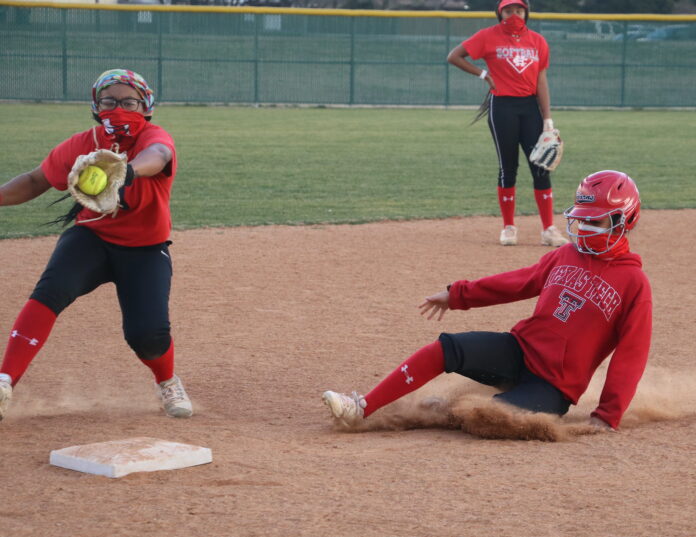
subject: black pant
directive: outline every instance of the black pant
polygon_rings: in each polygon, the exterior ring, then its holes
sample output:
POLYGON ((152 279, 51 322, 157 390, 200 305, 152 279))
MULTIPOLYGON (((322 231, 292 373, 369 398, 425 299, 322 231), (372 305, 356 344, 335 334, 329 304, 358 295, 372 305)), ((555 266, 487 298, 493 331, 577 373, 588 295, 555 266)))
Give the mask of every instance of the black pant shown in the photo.
POLYGON ((522 350, 517 341, 510 333, 480 332, 468 332, 455 334, 441 333, 439 340, 442 344, 445 361, 445 372, 450 373, 455 372, 483 384, 494 386, 504 391, 493 396, 500 400, 520 408, 536 412, 564 415, 569 409, 570 401, 553 385, 530 372, 526 367, 522 350))
MULTIPOLYGON (((535 96, 525 97, 498 97, 491 95, 488 122, 496 148, 499 161, 499 167, 498 186, 508 188, 515 186, 519 161, 519 147, 521 146, 527 160, 543 129, 543 120, 535 96)), ((551 187, 549 172, 533 164, 528 162, 533 179, 534 189, 539 190, 544 190, 551 187)))
POLYGON ((47 306, 57 315, 78 298, 91 292, 104 283, 111 282, 115 284, 122 315, 123 331, 126 340, 140 359, 156 359, 167 351, 171 343, 168 303, 171 285, 172 265, 167 243, 143 247, 125 247, 106 242, 85 226, 75 225, 64 232, 59 239, 55 249, 31 297, 47 306))

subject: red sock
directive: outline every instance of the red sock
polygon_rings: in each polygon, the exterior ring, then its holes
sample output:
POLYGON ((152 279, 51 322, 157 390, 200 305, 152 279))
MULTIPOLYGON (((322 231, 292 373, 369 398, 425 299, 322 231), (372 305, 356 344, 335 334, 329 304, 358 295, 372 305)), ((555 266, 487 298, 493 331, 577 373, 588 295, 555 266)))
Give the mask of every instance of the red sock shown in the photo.
POLYGON ((542 223, 543 229, 546 229, 553 224, 553 197, 552 188, 541 190, 534 190, 535 197, 539 213, 542 223))
POLYGON ((440 374, 444 372, 444 356, 441 343, 437 341, 420 349, 404 362, 365 396, 367 405, 364 411, 364 417, 368 416, 376 410, 417 389, 440 374))
POLYGON ((498 187, 498 199, 504 226, 510 225, 514 225, 515 205, 515 197, 516 187, 507 187, 509 188, 498 187))
POLYGON ((141 362, 151 369, 155 377, 156 382, 159 383, 171 379, 174 375, 174 345, 172 339, 169 349, 161 356, 155 359, 147 360, 141 359, 141 362))
POLYGON ((14 385, 18 382, 42 347, 49 336, 57 316, 52 310, 40 302, 30 298, 19 314, 15 322, 8 342, 0 372, 7 374, 11 377, 14 385))

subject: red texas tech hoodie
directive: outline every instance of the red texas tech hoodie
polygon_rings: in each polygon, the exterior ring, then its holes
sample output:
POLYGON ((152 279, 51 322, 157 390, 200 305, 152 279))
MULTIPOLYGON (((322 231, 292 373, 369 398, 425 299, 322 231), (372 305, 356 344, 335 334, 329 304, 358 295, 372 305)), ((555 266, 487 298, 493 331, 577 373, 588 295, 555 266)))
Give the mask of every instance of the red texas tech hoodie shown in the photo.
POLYGON ((471 281, 463 280, 455 282, 450 289, 449 305, 451 309, 466 309, 505 303, 539 297, 532 316, 517 323, 511 330, 523 350, 525 362, 530 371, 554 385, 575 405, 586 390, 593 374, 601 363, 613 352, 599 404, 593 413, 614 428, 618 426, 634 395, 648 358, 652 325, 652 299, 649 281, 642 269, 641 257, 630 252, 611 260, 602 260, 592 255, 579 253, 573 244, 568 244, 546 254, 532 266, 471 281))

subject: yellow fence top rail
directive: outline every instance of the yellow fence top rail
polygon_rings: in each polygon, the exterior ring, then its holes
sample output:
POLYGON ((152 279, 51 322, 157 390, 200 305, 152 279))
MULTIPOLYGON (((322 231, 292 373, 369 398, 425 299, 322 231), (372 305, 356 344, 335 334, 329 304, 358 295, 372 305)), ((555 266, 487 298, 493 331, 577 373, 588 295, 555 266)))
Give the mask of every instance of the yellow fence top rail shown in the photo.
MULTIPOLYGON (((214 13, 286 14, 291 15, 400 18, 435 18, 468 19, 495 18, 493 11, 419 11, 324 9, 302 8, 244 7, 168 5, 133 4, 98 4, 61 2, 0 0, 0 6, 8 6, 30 8, 80 9, 95 10, 146 11, 214 13)), ((620 21, 661 21, 684 22, 696 21, 696 15, 631 14, 548 13, 539 13, 531 12, 531 18, 549 20, 597 20, 620 21)))

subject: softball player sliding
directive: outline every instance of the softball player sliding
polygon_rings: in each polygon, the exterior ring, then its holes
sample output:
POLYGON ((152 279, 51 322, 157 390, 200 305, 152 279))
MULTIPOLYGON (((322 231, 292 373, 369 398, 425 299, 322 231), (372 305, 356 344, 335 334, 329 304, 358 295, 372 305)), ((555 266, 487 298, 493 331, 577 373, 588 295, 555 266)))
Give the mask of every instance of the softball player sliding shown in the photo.
POLYGON ((556 247, 569 242, 553 224, 553 195, 549 172, 529 161, 529 157, 542 131, 553 131, 547 73, 549 62, 549 48, 543 36, 527 28, 526 23, 529 16, 529 0, 499 0, 496 9, 499 24, 479 31, 456 47, 448 55, 449 63, 486 81, 491 88, 479 117, 486 113, 499 160, 498 198, 503 220, 503 227, 499 240, 502 245, 517 245, 517 230, 514 220, 519 149, 520 145, 527 158, 533 179, 535 198, 542 224, 541 244, 556 247), (469 56, 474 59, 484 59, 488 70, 482 70, 465 58, 469 56))
POLYGON ((613 352, 598 406, 591 414, 590 423, 615 430, 634 395, 647 361, 652 327, 652 303, 650 286, 638 255, 630 252, 628 235, 638 221, 640 209, 639 193, 633 179, 618 171, 602 171, 584 178, 577 191, 575 204, 564 213, 568 223, 568 232, 575 242, 547 253, 535 265, 473 281, 456 281, 445 290, 429 297, 420 306, 422 314, 441 319, 448 309, 468 309, 539 297, 532 316, 519 322, 507 333, 480 332, 442 333, 437 341, 418 350, 366 395, 325 392, 323 398, 335 420, 344 425, 353 425, 387 404, 415 390, 443 372, 456 372, 483 384, 499 387, 502 391, 494 399, 527 411, 564 415, 586 390, 597 367, 613 352))
POLYGON ((176 152, 173 138, 162 128, 150 123, 155 97, 146 81, 136 72, 115 68, 100 75, 92 89, 92 112, 99 125, 70 137, 52 150, 39 167, 16 177, 0 187, 0 205, 17 205, 37 197, 51 188, 66 190, 68 176, 78 156, 104 148, 126 153, 128 162, 125 185, 113 195, 120 196, 119 211, 105 217, 77 204, 61 219, 66 225, 74 220, 76 224, 62 233, 44 272, 13 326, 0 370, 0 420, 4 416, 11 398, 12 390, 46 341, 59 314, 76 299, 111 281, 115 284, 122 314, 125 339, 140 359, 153 372, 164 411, 171 417, 189 417, 192 413, 192 405, 179 378, 174 373, 174 348, 171 336, 168 308, 172 270, 168 239, 171 228, 169 197, 177 166, 176 152))

